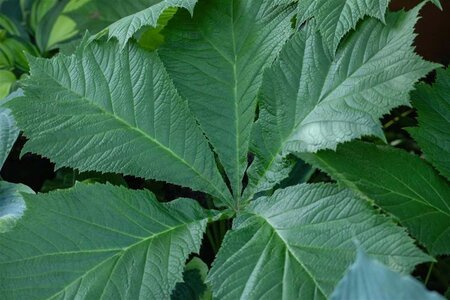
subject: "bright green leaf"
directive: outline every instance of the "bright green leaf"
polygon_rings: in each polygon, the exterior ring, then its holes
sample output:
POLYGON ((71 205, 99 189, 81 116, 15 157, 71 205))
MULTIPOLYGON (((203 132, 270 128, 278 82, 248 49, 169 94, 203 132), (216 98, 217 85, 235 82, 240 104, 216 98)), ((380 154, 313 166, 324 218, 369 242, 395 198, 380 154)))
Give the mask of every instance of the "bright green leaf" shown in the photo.
POLYGON ((56 163, 57 167, 68 166, 84 171, 114 172, 170 182, 207 192, 225 202, 229 200, 231 196, 217 169, 213 155, 206 140, 191 114, 186 103, 177 93, 158 56, 141 49, 133 43, 128 45, 126 51, 121 51, 117 42, 95 43, 80 48, 73 56, 59 55, 51 60, 30 58, 31 77, 24 82, 25 97, 15 99, 7 105, 12 108, 20 128, 30 140, 25 146, 24 151, 38 153, 48 157, 56 163))
POLYGON ((12 115, 10 110, 0 107, 0 170, 9 154, 13 145, 17 138, 19 134, 19 130, 16 126, 16 122, 12 115))
POLYGON ((388 212, 397 217, 401 224, 407 227, 413 236, 417 238, 433 255, 442 254, 450 254, 450 190, 446 181, 435 173, 432 167, 418 157, 401 150, 385 146, 379 146, 360 142, 346 143, 339 146, 336 152, 332 151, 322 151, 315 154, 299 154, 302 158, 323 170, 343 185, 352 189, 362 197, 376 204, 388 212))
POLYGON ((312 17, 314 17, 319 30, 323 36, 327 48, 334 54, 341 40, 345 34, 356 27, 358 21, 365 16, 371 16, 385 22, 385 13, 390 0, 373 0, 369 1, 363 0, 300 0, 298 6, 299 18, 299 22, 302 23, 312 17))
POLYGON ((417 90, 413 92, 412 97, 413 101, 413 105, 418 111, 419 127, 411 128, 408 130, 417 141, 424 153, 427 159, 438 169, 441 174, 445 176, 450 180, 450 87, 450 67, 445 70, 441 69, 437 70, 437 78, 436 83, 431 86, 424 84, 419 84, 417 90))
POLYGON ((0 70, 0 100, 6 97, 10 92, 12 85, 15 83, 16 79, 15 74, 7 70, 0 70))
POLYGON ((235 198, 239 198, 242 191, 242 179, 247 166, 247 158, 251 129, 255 116, 257 93, 261 85, 264 68, 270 65, 291 33, 291 19, 293 10, 291 6, 273 6, 271 1, 263 0, 237 1, 229 0, 202 1, 195 9, 194 18, 185 12, 181 12, 174 17, 164 31, 166 42, 159 51, 163 60, 179 91, 188 101, 203 130, 207 135, 228 175, 235 198))
POLYGON ((0 235, 12 229, 19 218, 22 216, 25 209, 25 203, 21 194, 22 193, 26 193, 30 194, 34 193, 31 189, 24 185, 20 184, 16 184, 0 181, 0 235))
POLYGON ((14 230, 0 235, 0 293, 3 299, 149 299, 168 299, 176 283, 182 280, 184 264, 190 253, 199 251, 201 241, 209 216, 196 202, 188 199, 181 199, 169 204, 160 204, 149 191, 134 191, 108 185, 78 185, 72 189, 34 196, 24 195, 27 206, 24 216, 18 221, 14 230))
POLYGON ((221 299, 324 299, 330 295, 335 286, 355 257, 354 239, 360 241, 362 248, 373 257, 377 258, 396 270, 405 273, 410 272, 416 264, 431 259, 414 246, 413 241, 401 228, 396 226, 390 219, 377 214, 371 207, 348 190, 340 189, 333 185, 309 185, 305 184, 277 191, 270 198, 264 197, 251 203, 247 210, 241 213, 234 222, 234 228, 227 233, 210 274, 214 296, 221 299))
POLYGON ((384 140, 384 135, 378 118, 387 113, 394 107, 409 104, 408 92, 413 89, 413 84, 436 66, 423 60, 415 54, 411 45, 414 38, 414 28, 419 8, 408 12, 389 13, 386 18, 386 25, 374 19, 368 19, 342 44, 334 59, 327 55, 321 36, 311 27, 302 30, 291 39, 283 50, 277 62, 266 73, 261 94, 259 119, 254 127, 252 152, 256 154, 256 158, 248 173, 250 181, 248 195, 263 189, 270 183, 274 183, 283 178, 271 176, 283 167, 285 154, 295 152, 314 152, 321 149, 335 149, 337 144, 367 135, 374 135, 384 140))
POLYGON ((411 276, 403 276, 391 270, 377 261, 369 258, 361 249, 358 253, 356 261, 349 269, 347 273, 337 286, 330 299, 333 300, 351 300, 349 299, 367 300, 444 300, 444 298, 435 292, 427 291, 423 284, 411 276))

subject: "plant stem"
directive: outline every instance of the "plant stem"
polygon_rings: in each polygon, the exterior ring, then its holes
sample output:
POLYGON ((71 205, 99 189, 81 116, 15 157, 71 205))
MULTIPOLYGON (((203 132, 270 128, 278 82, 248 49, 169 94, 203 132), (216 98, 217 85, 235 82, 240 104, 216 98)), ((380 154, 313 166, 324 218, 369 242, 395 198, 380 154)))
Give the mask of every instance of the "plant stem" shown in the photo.
POLYGON ((430 263, 430 264, 426 277, 424 282, 425 286, 427 285, 430 278, 431 273, 434 265, 434 262, 430 263))

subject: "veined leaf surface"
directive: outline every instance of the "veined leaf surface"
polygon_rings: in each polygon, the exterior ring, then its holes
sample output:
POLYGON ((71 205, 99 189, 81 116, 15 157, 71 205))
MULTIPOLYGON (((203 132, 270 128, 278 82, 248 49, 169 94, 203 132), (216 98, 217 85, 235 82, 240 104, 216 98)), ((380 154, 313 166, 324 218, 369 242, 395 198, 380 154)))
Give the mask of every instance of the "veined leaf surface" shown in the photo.
POLYGON ((227 188, 216 166, 214 158, 206 139, 196 123, 185 101, 179 96, 156 53, 147 52, 132 43, 128 45, 126 51, 121 51, 117 42, 99 43, 94 42, 80 49, 72 56, 59 55, 51 60, 30 58, 31 76, 24 83, 25 97, 15 99, 6 104, 12 109, 20 127, 30 139, 23 150, 41 154, 56 162, 57 167, 68 166, 84 171, 88 170, 121 173, 152 179, 162 180, 189 187, 209 193, 226 203, 231 197, 227 188))
POLYGON ((290 5, 275 6, 269 0, 250 0, 246 1, 228 0, 201 1, 197 6, 193 18, 184 11, 174 17, 164 31, 166 42, 159 51, 163 60, 179 91, 188 101, 203 130, 207 135, 228 175, 235 198, 239 198, 242 191, 242 179, 247 166, 247 159, 251 127, 255 118, 256 96, 261 83, 264 68, 270 65, 291 33, 291 20, 293 9, 290 5))
POLYGON ((436 82, 431 86, 421 83, 412 95, 413 105, 418 111, 419 127, 411 128, 408 130, 417 141, 422 150, 425 154, 426 158, 436 167, 443 176, 450 180, 450 83, 450 67, 446 70, 438 69, 436 82))
POLYGON ((340 189, 333 185, 310 185, 305 184, 277 191, 270 197, 264 197, 252 202, 246 211, 241 213, 234 222, 233 229, 227 233, 210 274, 214 297, 224 299, 325 299, 329 296, 349 265, 354 261, 355 253, 354 239, 358 240, 367 253, 401 272, 410 272, 414 265, 431 259, 416 247, 406 233, 389 219, 377 214, 371 207, 348 190, 340 189))
POLYGON ((363 198, 375 203, 383 209, 395 216, 401 224, 408 228, 411 234, 421 242, 433 255, 450 254, 450 190, 447 182, 435 172, 433 168, 420 158, 395 148, 386 146, 378 146, 361 142, 353 142, 338 146, 337 151, 321 151, 315 154, 300 154, 303 159, 326 172, 333 178, 343 185, 352 189, 363 198))
MULTIPOLYGON (((120 1, 118 4, 122 6, 128 6, 128 9, 136 12, 120 19, 112 24, 106 29, 110 38, 114 37, 118 39, 119 43, 123 48, 128 40, 140 29, 145 26, 156 27, 160 15, 167 9, 173 7, 185 8, 192 14, 197 1, 198 0, 140 0, 136 1, 120 1), (122 4, 119 3, 125 2, 122 4)), ((111 6, 110 1, 106 5, 111 6)))
POLYGON ((277 178, 269 175, 280 169, 286 154, 294 152, 314 152, 321 149, 335 149, 337 144, 366 135, 372 135, 385 138, 378 118, 394 107, 410 103, 408 93, 413 88, 413 84, 436 66, 423 60, 415 54, 411 46, 414 36, 414 28, 419 8, 415 8, 409 12, 388 13, 385 25, 374 19, 368 19, 344 42, 333 60, 326 52, 323 40, 315 28, 310 26, 296 34, 283 49, 278 60, 265 75, 261 94, 259 119, 254 126, 252 152, 256 153, 256 158, 248 173, 250 181, 247 196, 268 186, 268 181, 274 184, 277 178))
POLYGON ((80 184, 71 189, 34 196, 25 195, 27 210, 14 229, 0 236, 0 293, 3 299, 72 299, 76 298, 93 299, 168 299, 176 283, 181 281, 185 262, 191 252, 198 252, 202 238, 209 216, 196 202, 188 199, 181 199, 169 204, 159 204, 153 194, 146 191, 134 191, 108 185, 84 185, 80 184))
POLYGON ((298 5, 299 21, 301 23, 312 17, 314 17, 320 31, 324 38, 325 43, 328 49, 334 54, 341 40, 345 34, 356 27, 358 21, 362 19, 366 15, 374 17, 383 22, 385 21, 385 15, 389 0, 305 0, 301 0, 298 5))
POLYGON ((24 185, 20 184, 15 184, 3 181, 0 181, 0 234, 1 234, 10 230, 13 228, 17 220, 22 216, 25 209, 25 203, 21 194, 22 193, 34 193, 30 188, 24 185))

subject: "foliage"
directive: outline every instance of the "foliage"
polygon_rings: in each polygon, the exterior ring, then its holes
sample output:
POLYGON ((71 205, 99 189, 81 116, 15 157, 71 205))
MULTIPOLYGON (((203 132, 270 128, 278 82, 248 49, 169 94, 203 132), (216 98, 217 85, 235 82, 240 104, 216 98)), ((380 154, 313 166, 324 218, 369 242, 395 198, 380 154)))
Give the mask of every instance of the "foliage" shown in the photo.
MULTIPOLYGON (((386 12, 387 1, 364 1, 218 0, 122 1, 115 6, 104 0, 49 1, 35 9, 32 20, 44 20, 45 25, 36 25, 36 37, 43 36, 36 49, 47 51, 73 33, 41 34, 63 14, 79 28, 90 28, 93 32, 52 58, 26 57, 31 73, 19 82, 24 91, 13 95, 2 105, 9 125, 16 122, 28 140, 23 150, 49 158, 58 167, 69 171, 69 186, 86 174, 115 173, 187 187, 199 195, 161 203, 152 191, 131 189, 119 179, 117 185, 93 183, 89 179, 70 187, 36 195, 12 191, 26 206, 23 216, 0 235, 0 294, 5 299, 83 298, 104 299, 178 299, 182 297, 232 299, 324 299, 350 293, 368 293, 381 287, 364 290, 352 278, 361 270, 382 275, 379 283, 409 293, 426 288, 415 282, 398 278, 413 271, 417 264, 435 261, 438 255, 450 253, 449 194, 448 182, 426 160, 390 146, 377 146, 385 140, 380 118, 398 105, 408 105, 414 84, 439 65, 425 61, 413 51, 414 29, 422 4, 409 11, 386 12), (216 240, 225 235, 210 270, 198 257, 205 233, 211 239, 210 229, 227 225, 227 221, 233 224, 215 235, 216 240), (304 183, 309 166, 299 180, 290 178, 302 164, 299 157, 330 174, 338 183, 304 183), (359 251, 364 251, 371 259, 359 254, 355 267, 345 274, 359 251), (351 141, 370 136, 371 143, 351 141), (84 14, 93 20, 79 19, 84 14), (339 9, 329 11, 335 3, 339 9)), ((413 96, 419 112, 419 128, 411 129, 428 160, 445 176, 449 161, 438 158, 448 152, 447 71, 439 71, 437 83, 430 87, 421 84, 413 96)), ((0 148, 9 150, 19 131, 13 127, 1 134, 11 136, 0 148)))

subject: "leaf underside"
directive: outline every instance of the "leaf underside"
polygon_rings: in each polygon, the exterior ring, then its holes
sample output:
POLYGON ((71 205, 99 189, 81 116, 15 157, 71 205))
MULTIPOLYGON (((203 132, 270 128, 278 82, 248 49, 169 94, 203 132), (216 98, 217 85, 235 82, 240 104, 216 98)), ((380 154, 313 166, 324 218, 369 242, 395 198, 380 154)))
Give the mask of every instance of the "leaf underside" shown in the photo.
POLYGON ((384 299, 409 300, 443 300, 445 299, 435 292, 431 292, 426 289, 423 284, 411 276, 403 276, 391 270, 377 261, 369 258, 363 251, 359 250, 355 263, 350 267, 348 272, 338 285, 336 289, 329 300, 345 300, 354 299, 363 300, 376 299, 380 300, 384 299))
POLYGON ((12 115, 10 110, 0 107, 0 169, 1 169, 9 154, 13 145, 17 138, 19 134, 19 130, 16 126, 16 123, 12 115))
POLYGON ((14 230, 0 235, 0 291, 3 299, 72 299, 76 298, 91 299, 168 299, 176 283, 182 280, 182 274, 185 261, 191 252, 198 252, 208 217, 197 203, 188 199, 182 199, 170 204, 160 204, 151 193, 144 191, 134 191, 108 185, 84 185, 80 184, 71 189, 36 196, 26 195, 27 209, 24 216, 18 222, 14 230))
POLYGON ((401 272, 407 273, 412 270, 415 264, 431 259, 414 246, 413 241, 400 227, 395 226, 391 220, 376 213, 371 207, 348 190, 340 189, 333 185, 316 184, 307 184, 276 191, 270 198, 265 197, 252 202, 246 211, 241 213, 234 222, 233 229, 227 233, 212 269, 209 278, 212 284, 214 296, 221 299, 326 299, 355 257, 355 248, 353 241, 358 240, 367 253, 401 272))

